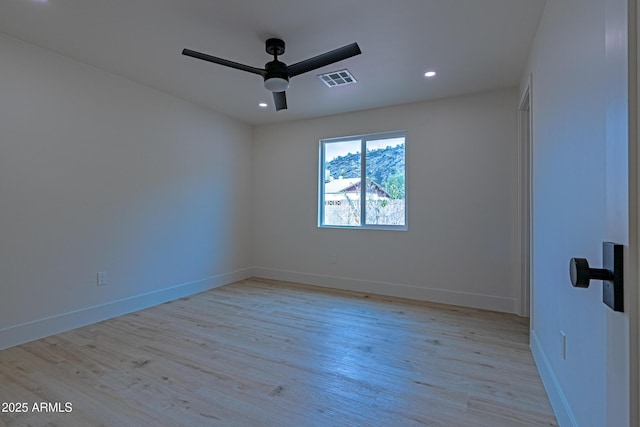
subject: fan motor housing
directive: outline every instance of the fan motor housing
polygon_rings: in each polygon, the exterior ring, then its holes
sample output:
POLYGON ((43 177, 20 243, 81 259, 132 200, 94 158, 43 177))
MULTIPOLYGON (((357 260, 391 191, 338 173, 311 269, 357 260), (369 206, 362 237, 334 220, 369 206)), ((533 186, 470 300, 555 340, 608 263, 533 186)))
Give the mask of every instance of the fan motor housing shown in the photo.
POLYGON ((286 64, 276 60, 269 62, 265 64, 265 69, 266 73, 265 75, 265 79, 276 77, 279 77, 284 79, 289 80, 290 76, 286 64))
POLYGON ((283 92, 288 88, 290 76, 286 64, 279 61, 275 60, 265 64, 266 73, 264 77, 264 84, 266 89, 272 92, 283 92))

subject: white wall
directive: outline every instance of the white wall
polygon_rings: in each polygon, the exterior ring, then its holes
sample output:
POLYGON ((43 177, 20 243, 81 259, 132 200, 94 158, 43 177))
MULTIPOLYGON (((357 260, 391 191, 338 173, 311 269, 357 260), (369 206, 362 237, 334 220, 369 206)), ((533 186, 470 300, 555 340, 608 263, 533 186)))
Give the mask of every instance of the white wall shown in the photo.
POLYGON ((254 262, 256 275, 300 282, 514 312, 517 258, 515 221, 517 213, 517 164, 516 127, 517 91, 499 91, 256 128, 254 134, 254 262), (317 228, 318 189, 318 141, 322 138, 407 129, 408 232, 317 228), (338 264, 329 263, 332 252, 338 256, 338 264))
POLYGON ((251 128, 178 99, 18 41, 0 35, 0 348, 229 282, 248 275, 251 262, 251 128), (96 272, 108 271, 109 285, 96 287, 96 272))
POLYGON ((602 286, 600 281, 592 281, 589 289, 572 289, 567 268, 571 257, 587 258, 592 267, 601 267, 603 240, 629 245, 628 210, 628 141, 626 137, 626 0, 555 0, 547 3, 533 46, 523 81, 527 81, 532 73, 533 187, 533 303, 531 344, 540 372, 561 425, 590 426, 625 426, 630 424, 628 320, 629 302, 625 304, 625 313, 614 312, 602 303, 602 286), (566 334, 566 359, 562 357, 561 330, 566 334))

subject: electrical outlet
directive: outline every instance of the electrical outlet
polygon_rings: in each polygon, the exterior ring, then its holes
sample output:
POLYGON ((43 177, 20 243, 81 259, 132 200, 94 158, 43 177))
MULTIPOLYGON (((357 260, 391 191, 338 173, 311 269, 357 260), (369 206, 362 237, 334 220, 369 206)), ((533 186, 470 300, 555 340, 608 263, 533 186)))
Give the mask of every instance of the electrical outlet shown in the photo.
POLYGON ((330 257, 330 263, 332 264, 336 264, 338 263, 337 254, 333 253, 332 253, 330 257))
POLYGON ((102 286, 107 285, 108 282, 107 277, 107 273, 105 272, 98 272, 97 277, 97 284, 98 286, 102 286))
POLYGON ((567 341, 566 340, 566 334, 562 331, 560 331, 561 339, 561 356, 563 360, 566 360, 567 356, 566 349, 567 351, 566 345, 567 341))

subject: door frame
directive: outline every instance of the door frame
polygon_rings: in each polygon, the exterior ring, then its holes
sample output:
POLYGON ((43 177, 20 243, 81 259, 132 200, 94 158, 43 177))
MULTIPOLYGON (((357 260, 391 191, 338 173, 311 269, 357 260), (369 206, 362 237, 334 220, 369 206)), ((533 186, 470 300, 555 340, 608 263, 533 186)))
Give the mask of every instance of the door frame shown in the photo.
POLYGON ((640 98, 640 77, 638 73, 640 69, 640 8, 638 8, 638 0, 628 0, 628 36, 629 106, 629 182, 630 236, 628 260, 636 265, 630 266, 627 271, 630 281, 634 286, 626 286, 625 291, 632 290, 629 306, 630 326, 630 387, 631 425, 640 425, 640 270, 640 137, 639 133, 640 125, 640 109, 638 105, 640 98))
POLYGON ((532 129, 532 83, 533 77, 530 75, 520 95, 517 120, 518 144, 518 221, 518 231, 516 235, 518 242, 516 246, 519 250, 518 264, 516 282, 516 293, 517 313, 521 316, 530 318, 530 329, 533 329, 533 307, 534 303, 532 287, 533 283, 533 224, 532 219, 533 207, 532 174, 533 170, 532 157, 533 138, 532 129))

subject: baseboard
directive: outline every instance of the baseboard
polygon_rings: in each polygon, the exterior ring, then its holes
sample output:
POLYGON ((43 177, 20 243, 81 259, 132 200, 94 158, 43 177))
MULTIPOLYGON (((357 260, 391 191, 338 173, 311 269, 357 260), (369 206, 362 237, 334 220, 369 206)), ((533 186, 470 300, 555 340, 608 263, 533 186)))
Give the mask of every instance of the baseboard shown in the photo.
POLYGON ((262 267, 253 267, 254 277, 261 277, 266 279, 287 281, 310 285, 329 287, 337 289, 353 291, 420 300, 489 310, 510 313, 516 313, 517 309, 516 299, 432 288, 419 287, 405 284, 390 283, 306 273, 262 267))
POLYGON ((22 324, 0 329, 0 350, 59 333, 153 306, 245 279, 253 275, 251 269, 242 269, 231 272, 177 285, 172 287, 74 311, 22 324))
POLYGON ((560 385, 552 369, 548 359, 534 330, 530 332, 530 347, 542 381, 559 424, 560 427, 569 426, 578 427, 578 425, 560 385))

